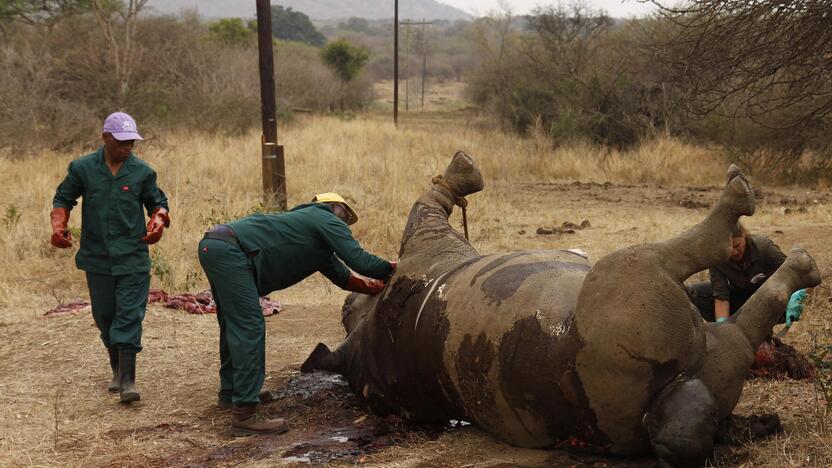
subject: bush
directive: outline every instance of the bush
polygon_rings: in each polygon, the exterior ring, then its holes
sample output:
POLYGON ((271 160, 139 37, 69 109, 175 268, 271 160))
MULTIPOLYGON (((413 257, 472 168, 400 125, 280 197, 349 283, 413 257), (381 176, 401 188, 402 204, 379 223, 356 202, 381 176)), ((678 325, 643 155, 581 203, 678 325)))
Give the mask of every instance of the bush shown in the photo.
MULTIPOLYGON (((155 128, 175 126, 228 134, 241 133, 260 125, 260 91, 257 49, 240 38, 242 21, 206 23, 194 14, 186 14, 182 17, 152 16, 143 18, 138 25, 138 42, 131 85, 123 109, 117 106, 117 94, 109 55, 101 45, 100 30, 91 14, 70 18, 54 26, 47 36, 33 26, 8 25, 7 40, 0 47, 0 145, 18 150, 46 148, 60 149, 94 141, 104 117, 116 109, 134 114, 145 133, 152 135, 155 128)), ((275 47, 278 115, 287 116, 295 109, 323 112, 338 108, 343 97, 346 107, 361 108, 371 97, 371 83, 362 79, 355 80, 342 92, 340 79, 320 61, 320 49, 302 43, 277 41, 275 47)))

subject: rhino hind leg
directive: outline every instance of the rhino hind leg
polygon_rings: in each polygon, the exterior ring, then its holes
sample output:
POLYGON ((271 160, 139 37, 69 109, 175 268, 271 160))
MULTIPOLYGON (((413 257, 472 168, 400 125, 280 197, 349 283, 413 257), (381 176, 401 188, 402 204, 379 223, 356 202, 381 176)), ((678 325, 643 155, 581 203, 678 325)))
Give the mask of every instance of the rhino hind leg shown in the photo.
POLYGON ((461 197, 481 191, 484 186, 484 180, 479 170, 474 163, 473 159, 463 151, 457 151, 453 157, 451 162, 443 174, 443 178, 454 192, 455 195, 461 197))
POLYGON ((644 422, 650 438, 650 443, 655 454, 664 465, 697 467, 703 465, 706 459, 712 456, 714 448, 714 439, 718 419, 717 404, 712 394, 703 382, 698 379, 682 377, 668 385, 661 391, 650 409, 645 415, 644 422))
POLYGON ((741 216, 752 216, 755 210, 754 189, 736 165, 731 164, 727 173, 727 182, 718 201, 703 221, 674 238, 655 244, 660 254, 661 262, 669 273, 681 283, 693 274, 728 260, 731 248, 730 243, 731 232, 741 216))
POLYGON ((783 314, 790 297, 793 292, 800 289, 817 286, 821 281, 820 273, 813 258, 802 248, 795 248, 790 251, 785 262, 749 299, 731 319, 743 332, 754 349, 763 341, 783 314))

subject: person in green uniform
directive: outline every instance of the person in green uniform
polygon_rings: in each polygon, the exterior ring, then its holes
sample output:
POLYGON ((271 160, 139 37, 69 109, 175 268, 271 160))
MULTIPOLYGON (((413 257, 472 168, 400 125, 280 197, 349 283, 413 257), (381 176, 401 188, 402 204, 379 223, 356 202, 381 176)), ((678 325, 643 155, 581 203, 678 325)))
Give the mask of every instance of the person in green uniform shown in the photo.
POLYGON ((76 266, 85 272, 91 299, 92 313, 103 343, 108 351, 113 376, 107 390, 120 393, 120 401, 127 403, 140 400, 140 395, 135 386, 135 372, 136 354, 141 351, 142 322, 145 314, 150 280, 150 260, 147 246, 159 241, 165 228, 170 226, 168 201, 163 191, 157 187, 156 172, 132 153, 135 142, 141 139, 134 119, 127 114, 116 111, 105 119, 102 132, 103 145, 97 151, 70 162, 66 176, 56 190, 51 215, 52 233, 51 244, 59 248, 72 248, 72 237, 67 227, 70 214, 79 197, 83 197, 80 247, 76 255, 76 266), (150 218, 145 226, 144 207, 150 218))
POLYGON ((230 223, 215 226, 207 232, 199 244, 198 254, 200 263, 208 279, 216 305, 220 332, 220 389, 218 395, 218 407, 232 409, 232 430, 237 435, 265 433, 278 433, 288 430, 283 418, 262 420, 256 412, 265 373, 265 323, 258 298, 295 284, 318 271, 342 289, 367 294, 379 294, 396 267, 396 263, 384 260, 365 251, 353 237, 348 226, 358 221, 356 213, 340 195, 334 193, 318 194, 311 203, 300 205, 282 214, 254 214, 230 223))
MULTIPOLYGON (((705 321, 712 322, 721 322, 737 312, 743 305, 785 261, 786 257, 778 246, 765 236, 751 234, 739 221, 732 231, 732 251, 729 261, 710 269, 710 282, 697 283, 689 287, 689 295, 705 321)), ((789 327, 793 321, 799 320, 803 307, 802 303, 808 293, 805 289, 794 293, 780 323, 786 323, 789 327)))

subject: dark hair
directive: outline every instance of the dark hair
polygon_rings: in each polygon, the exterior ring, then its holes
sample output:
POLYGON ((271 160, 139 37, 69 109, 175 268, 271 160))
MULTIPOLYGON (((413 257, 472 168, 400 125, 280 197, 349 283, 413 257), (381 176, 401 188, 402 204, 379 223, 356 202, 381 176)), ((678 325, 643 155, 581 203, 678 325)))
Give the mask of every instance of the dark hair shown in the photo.
POLYGON ((750 232, 744 227, 742 223, 738 221, 735 225, 732 230, 732 238, 736 238, 743 237, 747 236, 750 232))

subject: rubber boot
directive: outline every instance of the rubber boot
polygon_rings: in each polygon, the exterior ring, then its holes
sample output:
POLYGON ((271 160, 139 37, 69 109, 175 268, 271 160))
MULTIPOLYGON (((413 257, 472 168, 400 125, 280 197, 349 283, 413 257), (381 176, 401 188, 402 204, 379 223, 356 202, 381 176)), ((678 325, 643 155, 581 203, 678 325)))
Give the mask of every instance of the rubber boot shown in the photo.
POLYGON ((108 391, 112 393, 119 392, 120 388, 119 361, 119 353, 117 349, 113 348, 107 348, 108 350, 110 364, 112 371, 112 378, 110 382, 107 387, 108 391))
POLYGON ((121 403, 129 403, 140 400, 140 395, 135 386, 135 376, 136 354, 134 351, 119 350, 120 398, 121 403))
POLYGON ((245 436, 261 434, 277 434, 285 432, 289 429, 283 418, 270 419, 266 419, 257 414, 256 409, 257 405, 234 405, 232 412, 232 430, 235 436, 245 436))

